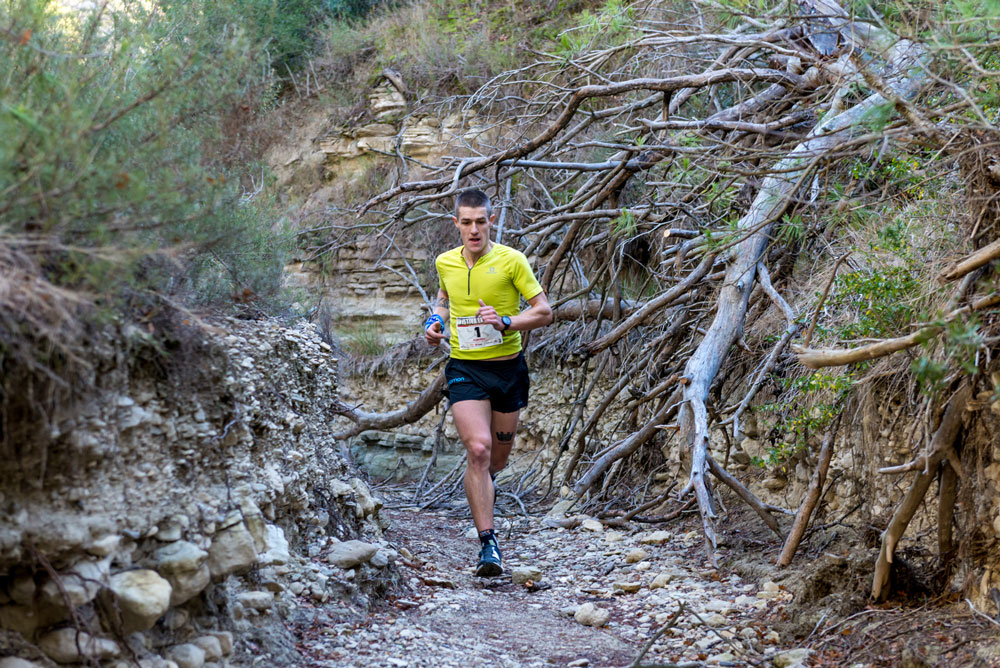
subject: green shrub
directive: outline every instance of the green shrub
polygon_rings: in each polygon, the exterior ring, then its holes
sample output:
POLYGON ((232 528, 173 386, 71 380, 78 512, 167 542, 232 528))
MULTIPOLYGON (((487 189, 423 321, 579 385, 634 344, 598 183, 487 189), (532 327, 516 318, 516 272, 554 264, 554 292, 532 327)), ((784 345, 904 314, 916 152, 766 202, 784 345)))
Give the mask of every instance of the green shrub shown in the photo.
POLYGON ((275 241, 274 214, 246 193, 252 189, 248 175, 225 167, 220 158, 222 116, 242 102, 260 77, 263 48, 241 25, 238 13, 208 0, 126 3, 66 15, 44 0, 21 0, 0 6, 0 27, 14 39, 0 39, 0 61, 5 63, 0 96, 0 246, 15 251, 21 265, 31 265, 51 285, 108 304, 124 294, 146 291, 201 303, 238 296, 241 309, 249 301, 271 299, 278 293, 284 241, 275 241))

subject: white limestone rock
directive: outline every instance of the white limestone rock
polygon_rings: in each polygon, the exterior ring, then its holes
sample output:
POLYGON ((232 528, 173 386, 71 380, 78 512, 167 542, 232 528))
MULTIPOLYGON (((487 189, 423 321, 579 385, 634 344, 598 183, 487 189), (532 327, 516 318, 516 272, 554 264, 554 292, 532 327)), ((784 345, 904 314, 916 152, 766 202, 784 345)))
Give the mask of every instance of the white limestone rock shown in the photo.
POLYGON ((217 661, 221 659, 223 655, 221 644, 217 637, 210 635, 206 635, 193 639, 192 643, 204 651, 206 661, 217 661))
POLYGON ((95 561, 83 561, 79 562, 69 569, 59 574, 59 584, 50 579, 41 586, 40 597, 42 602, 64 610, 68 601, 70 606, 74 608, 88 603, 95 599, 101 589, 107 584, 110 571, 110 557, 95 561))
POLYGON ((805 665, 806 660, 813 654, 813 650, 806 648, 797 648, 780 652, 773 657, 772 662, 775 668, 797 668, 805 665))
POLYGON ((38 646, 49 658, 58 663, 66 664, 82 662, 88 659, 95 659, 99 660, 117 658, 120 654, 120 649, 114 641, 93 636, 85 632, 70 628, 62 628, 44 635, 38 642, 38 646))
POLYGON ((334 545, 327 558, 328 562, 343 569, 353 568, 367 562, 375 555, 378 550, 378 546, 357 540, 349 540, 334 545))
POLYGON ((259 555, 259 562, 263 565, 282 565, 286 564, 290 561, 289 544, 282 529, 274 524, 267 524, 265 528, 265 551, 259 555))
POLYGON ((245 571, 257 563, 257 551, 255 547, 254 540, 244 523, 240 522, 224 529, 215 534, 209 549, 208 565, 212 579, 220 579, 232 573, 245 571))
POLYGON ((180 668, 203 668, 205 661, 205 651, 201 648, 191 643, 185 643, 168 648, 166 652, 166 658, 174 662, 180 668))
POLYGON ((640 537, 639 541, 641 544, 660 545, 669 541, 673 536, 672 532, 662 530, 645 534, 640 537))
POLYGON ((261 591, 242 592, 237 598, 240 604, 247 608, 255 610, 259 612, 263 612, 271 608, 274 601, 274 596, 269 592, 261 591))
POLYGON ((518 567, 513 570, 511 574, 513 584, 523 585, 529 581, 538 582, 542 580, 543 575, 541 570, 536 567, 518 567))
POLYGON ((16 657, 5 657, 0 659, 0 668, 40 668, 39 664, 23 659, 16 657))
POLYGON ((583 625, 595 627, 603 627, 610 619, 610 611, 597 607, 592 603, 588 602, 581 605, 576 611, 574 615, 574 620, 583 625))
POLYGON ((626 563, 633 564, 640 562, 648 558, 650 554, 641 548, 634 548, 626 555, 626 563))
POLYGON ((116 574, 111 578, 109 590, 114 597, 112 608, 115 612, 120 613, 122 623, 126 632, 141 631, 151 628, 170 606, 172 588, 169 582, 153 570, 139 569, 116 574))
POLYGON ((211 575, 207 562, 209 554, 192 543, 180 540, 161 548, 155 552, 156 569, 172 586, 170 606, 179 605, 198 595, 210 583, 211 575))

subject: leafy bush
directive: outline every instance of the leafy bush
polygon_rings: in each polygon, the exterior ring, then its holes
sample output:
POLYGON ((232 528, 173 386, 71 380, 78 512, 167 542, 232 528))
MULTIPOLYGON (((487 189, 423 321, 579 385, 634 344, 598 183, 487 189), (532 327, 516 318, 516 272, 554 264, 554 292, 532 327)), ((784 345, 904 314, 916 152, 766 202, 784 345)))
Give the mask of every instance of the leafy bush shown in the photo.
POLYGON ((61 15, 45 0, 22 0, 0 7, 0 27, 9 38, 0 40, 0 59, 6 67, 0 94, 0 246, 6 250, 0 261, 30 268, 57 293, 83 295, 92 303, 113 304, 127 294, 152 293, 203 302, 235 297, 241 303, 263 304, 278 294, 284 242, 273 233, 273 216, 243 188, 245 174, 225 168, 215 152, 223 140, 220 130, 222 116, 240 102, 260 75, 263 47, 242 27, 238 11, 207 0, 131 3, 61 15))

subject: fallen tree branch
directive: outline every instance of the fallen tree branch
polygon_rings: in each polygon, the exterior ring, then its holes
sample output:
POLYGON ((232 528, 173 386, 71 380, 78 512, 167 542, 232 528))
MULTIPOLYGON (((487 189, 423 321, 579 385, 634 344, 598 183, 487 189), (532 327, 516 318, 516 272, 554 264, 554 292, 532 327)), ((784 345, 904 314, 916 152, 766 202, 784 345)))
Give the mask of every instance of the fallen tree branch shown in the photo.
POLYGON ((434 380, 417 398, 409 402, 401 409, 385 413, 372 413, 355 410, 349 416, 357 423, 347 430, 333 435, 335 439, 346 439, 357 435, 364 431, 372 429, 382 430, 389 429, 406 424, 412 424, 432 410, 443 398, 442 392, 445 386, 445 376, 442 371, 434 380))
POLYGON ((1000 238, 992 243, 976 251, 965 258, 940 275, 940 280, 944 282, 956 280, 973 271, 999 258, 1000 258, 1000 238))
POLYGON ((611 466, 615 462, 634 453, 640 446, 651 438, 658 430, 657 428, 666 422, 678 408, 677 401, 679 394, 679 389, 669 399, 665 401, 663 407, 641 428, 624 439, 598 459, 590 468, 576 483, 573 489, 576 495, 580 496, 592 487, 596 482, 611 466))
POLYGON ((784 537, 776 520, 765 505, 747 488, 715 461, 713 457, 707 456, 708 467, 712 474, 728 486, 761 517, 764 522, 780 539, 784 537))
POLYGON ((946 325, 962 315, 985 309, 1000 303, 1000 292, 980 299, 965 307, 958 309, 946 315, 941 324, 935 324, 924 327, 909 335, 880 341, 853 349, 812 349, 801 346, 792 346, 798 358, 799 362, 808 367, 815 369, 832 366, 839 366, 879 358, 923 343, 937 336, 944 330, 946 325))
POLYGON ((701 278, 705 276, 714 263, 715 255, 709 255, 682 281, 672 288, 646 303, 643 307, 637 310, 608 334, 582 346, 579 351, 592 355, 612 345, 623 337, 630 331, 641 324, 653 313, 672 303, 694 286, 701 278))

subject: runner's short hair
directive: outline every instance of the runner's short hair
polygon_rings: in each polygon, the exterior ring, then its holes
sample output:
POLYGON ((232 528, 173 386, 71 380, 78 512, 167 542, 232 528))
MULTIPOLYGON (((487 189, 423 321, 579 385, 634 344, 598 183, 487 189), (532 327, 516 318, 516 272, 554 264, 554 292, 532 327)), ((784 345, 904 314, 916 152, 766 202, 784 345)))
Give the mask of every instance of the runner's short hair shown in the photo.
POLYGON ((458 218, 458 211, 460 207, 476 208, 485 207, 488 219, 492 214, 492 205, 489 196, 481 190, 473 188, 462 191, 456 198, 455 203, 455 217, 458 218))

